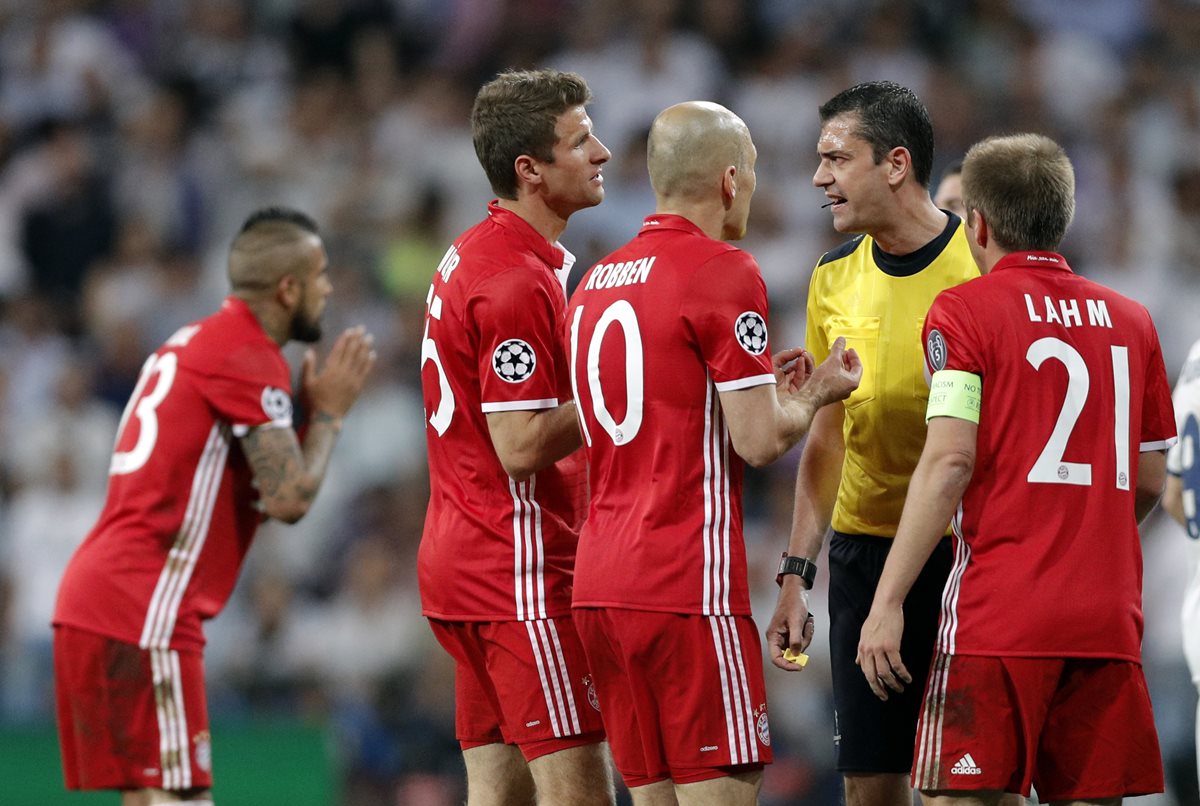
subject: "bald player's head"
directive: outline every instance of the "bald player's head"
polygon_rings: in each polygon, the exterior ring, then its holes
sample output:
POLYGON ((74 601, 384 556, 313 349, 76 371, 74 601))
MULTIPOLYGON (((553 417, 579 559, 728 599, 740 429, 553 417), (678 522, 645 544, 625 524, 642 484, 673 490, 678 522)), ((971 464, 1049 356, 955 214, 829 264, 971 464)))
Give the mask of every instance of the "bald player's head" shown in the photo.
POLYGON ((233 241, 229 255, 228 272, 233 292, 243 296, 273 291, 281 278, 288 274, 294 274, 305 268, 304 258, 314 239, 319 237, 316 223, 305 213, 292 209, 280 207, 271 207, 256 211, 246 219, 233 241))
POLYGON ((691 101, 669 107, 657 116, 651 128, 648 141, 648 170, 653 189, 660 199, 699 199, 720 192, 722 174, 729 165, 745 172, 750 164, 752 145, 748 128, 738 116, 719 104, 701 101, 691 101))

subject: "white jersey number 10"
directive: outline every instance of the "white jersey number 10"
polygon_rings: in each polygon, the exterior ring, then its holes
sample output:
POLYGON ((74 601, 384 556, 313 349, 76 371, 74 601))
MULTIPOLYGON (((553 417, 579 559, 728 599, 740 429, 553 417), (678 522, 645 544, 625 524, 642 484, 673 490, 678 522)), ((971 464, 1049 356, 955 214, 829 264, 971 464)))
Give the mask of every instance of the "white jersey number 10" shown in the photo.
MULTIPOLYGON (((586 357, 587 380, 595 419, 617 446, 629 444, 639 433, 643 421, 644 401, 644 354, 641 334, 636 312, 627 300, 618 300, 605 309, 597 322, 587 346, 586 357), (616 422, 606 403, 600 379, 599 358, 602 342, 609 328, 615 326, 623 332, 625 348, 626 414, 620 423, 616 422)), ((576 309, 571 326, 571 382, 576 401, 580 401, 577 368, 580 335, 579 331, 584 305, 576 309)), ((592 438, 582 411, 578 416, 587 445, 592 445, 592 438)))

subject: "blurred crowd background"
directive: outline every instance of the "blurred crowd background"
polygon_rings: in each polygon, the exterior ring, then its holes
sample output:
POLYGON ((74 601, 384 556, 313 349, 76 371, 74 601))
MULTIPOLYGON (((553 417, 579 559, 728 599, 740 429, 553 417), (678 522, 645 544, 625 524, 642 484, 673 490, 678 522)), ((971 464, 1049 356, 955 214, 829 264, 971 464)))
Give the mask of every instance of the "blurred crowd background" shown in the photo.
MULTIPOLYGON (((210 626, 207 661, 214 732, 243 720, 284 718, 325 726, 345 805, 461 803, 461 763, 453 735, 453 671, 420 617, 414 562, 428 489, 419 387, 419 341, 428 280, 451 239, 483 216, 490 193, 469 141, 468 113, 476 87, 505 67, 551 66, 579 71, 593 87, 595 132, 612 151, 603 206, 574 215, 563 240, 578 258, 575 275, 631 236, 654 205, 643 158, 647 125, 663 106, 687 99, 717 99, 747 120, 759 150, 759 183, 745 247, 757 256, 769 284, 774 345, 803 342, 807 282, 818 255, 840 241, 813 185, 818 104, 857 81, 887 77, 913 88, 932 112, 936 135, 935 177, 982 135, 1023 130, 1047 133, 1065 145, 1078 173, 1078 212, 1064 249, 1073 267, 1144 302, 1156 320, 1173 380, 1200 322, 1200 2, 1178 0, 560 0, 0 0, 0 726, 52 723, 49 617, 61 568, 101 508, 115 426, 145 356, 179 326, 212 311, 225 293, 224 258, 231 235, 252 208, 276 202, 302 207, 320 221, 330 251, 334 286, 326 333, 363 321, 376 335, 381 364, 345 430, 319 503, 301 525, 263 528, 230 608, 210 626)), ((1178 612, 1186 566, 1182 531, 1157 514, 1146 530, 1146 660, 1168 765, 1169 795, 1137 802, 1195 805, 1194 692, 1181 656, 1178 612)), ((819 625, 812 665, 800 676, 768 669, 776 762, 766 777, 763 804, 836 804, 824 625, 819 625)), ((774 606, 773 570, 790 520, 795 454, 748 479, 747 530, 758 620, 764 625, 774 606)))

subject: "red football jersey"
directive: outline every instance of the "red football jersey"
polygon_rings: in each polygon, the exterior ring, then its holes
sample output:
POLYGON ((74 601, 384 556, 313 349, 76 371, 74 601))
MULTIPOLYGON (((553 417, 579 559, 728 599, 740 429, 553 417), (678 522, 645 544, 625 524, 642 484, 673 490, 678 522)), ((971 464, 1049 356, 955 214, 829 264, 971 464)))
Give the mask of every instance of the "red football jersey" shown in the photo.
POLYGON ((60 586, 54 621, 154 649, 198 648, 204 644, 201 622, 218 614, 231 593, 243 559, 259 522, 252 472, 235 439, 257 426, 292 427, 289 369, 278 345, 270 339, 245 303, 230 296, 215 315, 180 329, 146 361, 121 423, 111 463, 107 500, 98 522, 71 559, 60 586))
POLYGON ((710 615, 747 615, 750 611, 742 521, 742 459, 733 451, 717 393, 775 383, 767 340, 767 294, 758 265, 750 254, 711 238, 686 219, 671 215, 649 216, 636 238, 589 270, 572 296, 567 321, 572 377, 590 471, 591 499, 578 550, 574 606, 626 607, 656 611, 710 615))
POLYGON ((982 377, 982 402, 974 473, 955 519, 955 562, 944 596, 938 648, 947 653, 1017 656, 1098 657, 1139 661, 1143 621, 1141 605, 1142 559, 1134 506, 1139 451, 1165 450, 1175 437, 1171 398, 1156 330, 1145 307, 1072 272, 1061 254, 1022 251, 1006 256, 985 276, 939 294, 924 324, 928 370, 960 370, 982 377))
POLYGON ((554 465, 519 483, 507 476, 492 444, 485 414, 492 412, 543 410, 572 399, 560 336, 566 304, 565 279, 574 257, 548 242, 522 218, 492 202, 486 219, 463 234, 445 254, 434 276, 428 300, 422 355, 422 382, 431 491, 417 563, 424 615, 450 621, 530 620, 569 614, 571 577, 578 535, 573 526, 577 474, 554 465))

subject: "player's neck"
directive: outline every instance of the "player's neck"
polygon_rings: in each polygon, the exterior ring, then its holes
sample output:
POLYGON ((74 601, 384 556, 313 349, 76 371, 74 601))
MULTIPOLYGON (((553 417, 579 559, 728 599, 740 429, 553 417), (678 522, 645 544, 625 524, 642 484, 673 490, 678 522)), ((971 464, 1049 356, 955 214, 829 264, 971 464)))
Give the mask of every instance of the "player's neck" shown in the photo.
POLYGON ((979 259, 983 262, 976 262, 979 266, 981 274, 988 274, 995 266, 999 261, 1012 252, 996 245, 994 239, 989 242, 987 247, 983 249, 979 259))
POLYGON ((937 238, 945 229, 949 217, 934 205, 927 193, 924 193, 908 204, 901 200, 890 221, 870 232, 871 236, 882 250, 890 255, 901 256, 911 254, 937 238))
POLYGON ((291 330, 291 315, 272 299, 236 294, 233 295, 242 300, 252 312, 268 336, 281 347, 288 342, 291 330))
POLYGON ((715 240, 721 240, 724 230, 725 217, 726 213, 724 208, 719 202, 711 203, 692 201, 681 199, 669 199, 659 198, 657 203, 655 212, 659 215, 675 215, 686 219, 703 231, 707 236, 715 240))
POLYGON ((517 200, 499 199, 497 203, 501 208, 511 211, 523 219, 551 244, 556 244, 566 227, 569 214, 563 215, 548 206, 539 198, 535 196, 521 196, 517 200))

